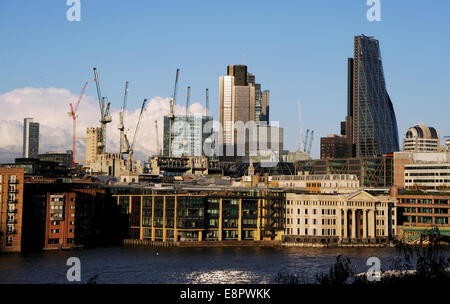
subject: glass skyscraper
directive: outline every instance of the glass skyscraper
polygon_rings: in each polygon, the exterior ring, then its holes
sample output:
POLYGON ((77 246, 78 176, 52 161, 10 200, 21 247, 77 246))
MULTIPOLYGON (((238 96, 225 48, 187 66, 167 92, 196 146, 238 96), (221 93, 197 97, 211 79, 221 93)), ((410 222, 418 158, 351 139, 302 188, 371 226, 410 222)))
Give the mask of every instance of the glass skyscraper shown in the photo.
POLYGON ((398 129, 394 109, 388 93, 387 93, 381 57, 379 43, 379 41, 371 37, 361 35, 354 37, 354 58, 349 60, 349 85, 353 85, 349 90, 348 118, 347 122, 350 134, 346 134, 352 139, 355 157, 373 157, 399 151, 398 129))

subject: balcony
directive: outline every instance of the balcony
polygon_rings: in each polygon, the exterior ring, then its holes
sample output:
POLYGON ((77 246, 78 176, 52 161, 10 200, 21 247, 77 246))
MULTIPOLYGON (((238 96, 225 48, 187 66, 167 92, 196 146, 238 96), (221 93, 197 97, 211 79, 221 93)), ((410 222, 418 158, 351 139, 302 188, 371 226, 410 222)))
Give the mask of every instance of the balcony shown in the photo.
POLYGON ((17 233, 18 232, 14 229, 15 230, 10 230, 5 233, 8 235, 16 235, 17 233))
POLYGON ((8 208, 7 213, 12 213, 17 214, 18 213, 18 209, 9 209, 8 208))
POLYGON ((10 199, 9 198, 7 202, 11 204, 17 204, 18 202, 18 200, 16 199, 12 200, 10 199))
POLYGON ((17 224, 17 220, 12 220, 8 219, 7 222, 7 224, 17 224))
POLYGON ((19 193, 18 189, 8 189, 8 193, 13 194, 18 194, 19 193))

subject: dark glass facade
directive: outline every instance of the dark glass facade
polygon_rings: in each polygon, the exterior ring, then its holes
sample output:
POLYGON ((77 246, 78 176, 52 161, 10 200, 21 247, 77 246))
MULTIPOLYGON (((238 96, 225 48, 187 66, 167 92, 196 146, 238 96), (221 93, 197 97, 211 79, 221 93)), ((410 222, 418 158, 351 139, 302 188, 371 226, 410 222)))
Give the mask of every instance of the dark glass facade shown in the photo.
POLYGON ((353 109, 347 114, 353 116, 352 135, 355 152, 356 157, 373 157, 399 151, 398 129, 394 109, 388 93, 387 93, 382 63, 379 44, 378 40, 363 35, 354 37, 354 57, 352 62, 349 62, 349 66, 353 65, 353 72, 351 76, 353 85, 352 96, 352 103, 348 106, 353 109))

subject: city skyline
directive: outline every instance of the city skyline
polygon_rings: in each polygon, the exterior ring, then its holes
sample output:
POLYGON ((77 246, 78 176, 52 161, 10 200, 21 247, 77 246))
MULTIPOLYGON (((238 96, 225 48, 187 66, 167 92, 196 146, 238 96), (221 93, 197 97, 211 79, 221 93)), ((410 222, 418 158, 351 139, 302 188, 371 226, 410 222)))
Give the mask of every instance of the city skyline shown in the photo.
MULTIPOLYGON (((117 27, 106 16, 119 17, 123 4, 114 4, 104 8, 99 4, 84 3, 81 23, 71 23, 65 20, 66 5, 28 4, 21 2, 5 2, 0 5, 0 32, 11 41, 0 53, 8 61, 0 63, 3 69, 12 72, 1 75, 0 104, 10 107, 4 95, 25 87, 38 88, 65 88, 77 96, 83 82, 92 78, 90 69, 97 64, 102 72, 103 87, 114 108, 119 109, 122 98, 123 82, 130 81, 130 109, 138 109, 141 98, 170 98, 173 85, 173 72, 177 67, 181 68, 180 89, 192 85, 192 104, 197 102, 204 106, 204 88, 210 88, 211 115, 218 121, 219 93, 218 77, 223 74, 223 66, 245 63, 271 93, 271 119, 280 121, 280 126, 285 128, 285 147, 293 152, 299 148, 299 135, 296 102, 299 97, 302 101, 304 128, 315 130, 315 138, 312 151, 313 158, 319 158, 319 138, 331 133, 339 133, 337 124, 345 115, 347 58, 351 56, 353 36, 363 33, 380 41, 387 86, 397 116, 400 139, 410 126, 419 121, 435 126, 444 138, 449 132, 449 122, 442 109, 450 98, 448 69, 449 63, 446 55, 450 45, 438 37, 448 33, 447 21, 442 11, 421 3, 407 7, 408 1, 397 3, 383 3, 383 22, 368 22, 365 15, 367 8, 363 0, 348 4, 326 2, 317 5, 291 2, 267 12, 268 3, 262 2, 256 8, 257 12, 281 19, 290 16, 289 10, 294 10, 297 18, 293 20, 282 20, 278 25, 273 22, 265 26, 258 17, 249 16, 249 22, 259 29, 252 37, 239 33, 234 25, 226 35, 224 24, 213 20, 214 15, 223 13, 221 5, 211 3, 202 9, 198 3, 190 5, 190 13, 206 15, 206 21, 211 21, 211 30, 200 29, 198 22, 186 23, 182 13, 187 4, 181 4, 174 9, 176 21, 172 26, 150 26, 151 39, 144 39, 143 31, 148 21, 133 22, 126 13, 138 13, 136 7, 125 9, 123 28, 117 27), (36 50, 18 47, 21 34, 33 32, 32 25, 39 17, 47 26, 33 37, 27 34, 27 44, 41 38, 36 50), (165 56, 151 48, 151 41, 163 42, 159 49, 169 50, 171 44, 185 46, 182 53, 171 52, 165 56), (90 32, 100 21, 99 36, 104 46, 96 45, 82 35, 90 32), (6 12, 21 11, 27 18, 25 24, 16 24, 6 12), (131 31, 124 41, 106 34, 111 28, 120 32, 131 31), (337 30, 328 26, 346 16, 353 18, 337 30), (302 27, 303 23, 322 25, 307 33, 302 27), (324 43, 332 43, 336 46, 331 53, 321 49, 324 43), (76 43, 86 46, 76 52, 68 50, 76 43), (421 33, 421 44, 411 44, 416 37, 415 33, 421 33), (116 44, 124 46, 115 51, 105 49, 116 44), (21 64, 12 65, 17 56, 22 56, 21 64), (131 52, 133 60, 125 60, 126 52, 131 52), (226 45, 232 37, 236 40, 234 46, 226 45), (262 38, 275 43, 265 44, 258 42, 262 38), (27 82, 20 75, 28 70, 27 82), (423 112, 425 103, 433 110, 423 112), (325 113, 319 112, 324 106, 329 110, 325 113), (188 36, 194 43, 186 45, 188 36), (206 51, 212 51, 214 55, 205 56, 206 51), (295 41, 284 37, 298 37, 295 41), (430 22, 429 13, 435 16, 430 22), (54 47, 50 52, 45 46, 54 47), (339 14, 331 14, 334 8, 339 14), (276 35, 285 32, 283 38, 276 35), (319 38, 326 33, 334 34, 319 38), (142 50, 137 46, 142 41, 142 50), (434 92, 431 100, 429 92, 434 92), (218 36, 212 34, 216 29, 218 36)), ((157 3, 161 16, 152 16, 158 19, 169 14, 168 7, 157 3)), ((95 95, 95 86, 91 81, 87 91, 87 101, 95 95)), ((0 120, 3 132, 5 122, 18 118, 2 114, 0 120)), ((152 5, 143 4, 142 11, 150 14, 152 5)), ((41 124, 42 133, 56 126, 41 124)), ((238 11, 233 16, 242 17, 245 13, 238 11)), ((91 121, 90 126, 96 126, 98 118, 91 121)), ((64 119, 68 129, 70 129, 70 119, 64 119)), ((63 152, 70 146, 59 147, 63 152)), ((445 2, 441 2, 442 8, 449 5, 445 2)), ((153 124, 147 126, 154 133, 153 124)), ((83 99, 80 109, 87 104, 83 99)), ((185 99, 181 92, 179 100, 185 99)), ((38 122, 42 119, 33 115, 38 122)))

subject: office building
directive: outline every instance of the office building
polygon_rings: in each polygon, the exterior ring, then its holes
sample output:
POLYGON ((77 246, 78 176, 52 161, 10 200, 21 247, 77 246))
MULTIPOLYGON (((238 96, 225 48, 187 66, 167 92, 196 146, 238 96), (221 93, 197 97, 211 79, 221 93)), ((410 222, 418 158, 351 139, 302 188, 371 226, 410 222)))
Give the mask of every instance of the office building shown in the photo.
POLYGON ((72 164, 72 159, 73 155, 71 150, 67 150, 66 153, 51 152, 47 152, 43 154, 39 154, 37 157, 40 161, 53 162, 57 163, 60 166, 62 166, 66 168, 71 168, 72 164))
POLYGON ((23 214, 24 174, 24 169, 18 168, 4 168, 0 167, 0 252, 21 252, 22 248, 22 224, 23 214))
MULTIPOLYGON (((405 173, 405 166, 410 165, 425 165, 424 170, 430 170, 432 171, 423 174, 428 174, 428 179, 439 180, 439 176, 435 177, 435 172, 434 172, 429 168, 444 165, 450 163, 450 152, 436 152, 432 153, 428 152, 395 152, 394 155, 394 186, 399 189, 403 189, 406 185, 405 182, 406 178, 405 173), (428 169, 426 168, 428 164, 428 169)), ((408 181, 413 181, 413 178, 408 178, 408 181)), ((424 177, 414 176, 420 179, 424 177)), ((441 179, 445 181, 445 178, 441 179)), ((412 185, 409 182, 408 185, 412 185)))
POLYGON ((420 123, 408 129, 404 140, 404 144, 403 151, 414 152, 439 152, 440 146, 440 138, 439 134, 436 129, 432 127, 428 127, 421 123, 420 123))
POLYGON ((24 118, 23 135, 23 158, 32 158, 36 157, 39 153, 39 123, 33 122, 33 118, 24 118))
MULTIPOLYGON (((214 119, 210 116, 193 115, 191 116, 176 116, 174 120, 172 128, 171 155, 172 157, 191 156, 201 156, 205 155, 203 148, 204 143, 212 134, 212 129, 207 127, 208 123, 214 119)), ((168 116, 164 116, 163 125, 163 156, 169 156, 169 135, 170 130, 169 125, 169 120, 168 116)))
POLYGON ((437 227, 442 235, 450 236, 450 226, 449 222, 450 210, 450 192, 431 192, 400 190, 397 196, 398 201, 397 206, 399 214, 399 237, 411 242, 420 241, 420 234, 434 227, 437 227))
POLYGON ((436 190, 450 190, 450 163, 423 163, 421 164, 406 164, 404 167, 404 187, 407 189, 421 189, 425 190, 429 189, 436 190))
POLYGON ((347 137, 343 135, 330 134, 326 137, 322 137, 320 140, 320 158, 323 159, 348 158, 352 157, 352 146, 347 137))
POLYGON ((238 241, 279 240, 284 222, 284 192, 277 190, 247 189, 234 189, 230 187, 215 187, 214 191, 207 187, 191 186, 181 190, 171 187, 158 188, 154 187, 150 192, 146 189, 130 188, 131 193, 121 193, 114 195, 124 215, 130 216, 129 229, 129 239, 171 242, 238 241))
POLYGON ((382 63, 379 41, 371 37, 361 35, 354 37, 354 58, 349 60, 348 65, 349 78, 348 82, 349 86, 348 93, 348 112, 346 122, 347 136, 352 139, 355 151, 354 155, 357 157, 375 157, 399 151, 399 144, 397 124, 394 108, 386 88, 385 80, 382 63))
POLYGON ((395 198, 387 196, 374 196, 364 191, 359 191, 349 194, 330 195, 326 194, 308 194, 286 193, 286 210, 284 236, 284 242, 325 244, 354 243, 386 243, 396 235, 396 215, 395 198))

